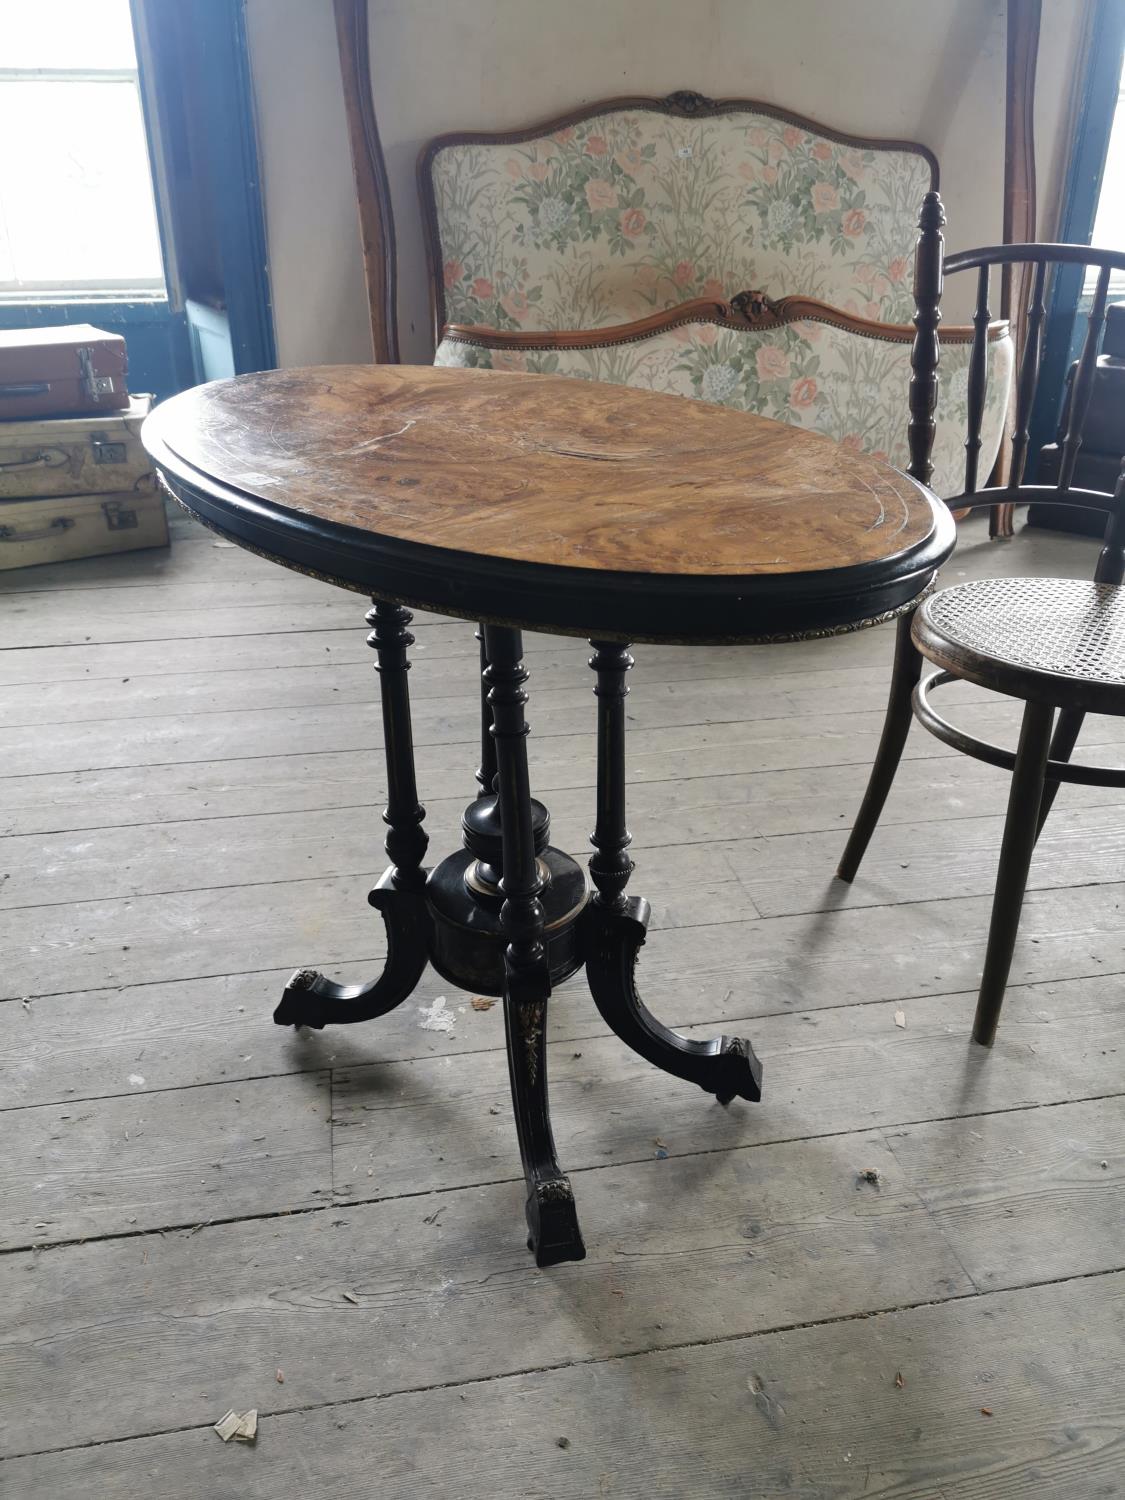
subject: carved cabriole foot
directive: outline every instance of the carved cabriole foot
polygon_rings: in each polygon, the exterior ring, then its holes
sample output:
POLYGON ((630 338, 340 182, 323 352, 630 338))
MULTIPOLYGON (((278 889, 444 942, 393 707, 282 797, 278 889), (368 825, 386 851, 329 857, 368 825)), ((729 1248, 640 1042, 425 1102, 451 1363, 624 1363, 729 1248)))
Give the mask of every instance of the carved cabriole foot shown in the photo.
POLYGON ((405 890, 395 887, 392 869, 386 872, 368 896, 370 904, 382 913, 386 930, 387 955, 382 973, 368 984, 341 985, 308 968, 294 972, 274 1013, 275 1024, 320 1029, 329 1024, 345 1024, 369 1020, 384 1015, 404 1001, 416 987, 427 963, 428 925, 425 897, 421 890, 405 890))
POLYGON ((641 898, 626 899, 618 906, 609 906, 597 897, 591 901, 583 918, 587 978, 595 1004, 606 1023, 629 1047, 662 1070, 696 1084, 726 1105, 736 1096, 755 1103, 761 1098, 762 1066, 748 1040, 725 1036, 705 1041, 683 1038, 662 1024, 644 1006, 635 988, 635 969, 638 953, 645 939, 650 913, 648 903, 641 898))
POLYGON ((584 1258, 585 1250, 578 1224, 570 1182, 559 1166, 550 1122, 546 1070, 546 1016, 551 984, 542 895, 545 886, 534 848, 536 840, 527 762, 526 679, 520 631, 485 624, 486 679, 496 757, 496 783, 502 835, 502 864, 500 926, 505 938, 503 993, 508 1063, 518 1139, 528 1192, 526 1207, 531 1247, 540 1266, 584 1258))
POLYGON ((504 1001, 508 1063, 517 1131, 527 1187, 526 1211, 529 1233, 528 1248, 534 1252, 539 1267, 585 1258, 586 1251, 577 1219, 571 1182, 558 1163, 550 1121, 546 1071, 545 1029, 550 983, 545 964, 516 973, 507 964, 504 1001))
POLYGON ((683 1038, 657 1021, 640 1001, 634 982, 638 951, 645 939, 650 913, 647 901, 623 895, 634 866, 627 852, 631 841, 625 819, 625 698, 629 690, 625 679, 634 662, 625 645, 595 640, 590 664, 597 676, 595 692, 598 702, 597 814, 589 872, 598 892, 584 910, 579 934, 591 993, 604 1020, 629 1047, 662 1070, 697 1084, 726 1104, 736 1095, 755 1102, 761 1098, 762 1067, 748 1041, 725 1037, 704 1041, 683 1038))
POLYGON ((376 599, 366 618, 372 629, 367 642, 376 652, 383 724, 388 796, 383 818, 388 830, 384 846, 392 864, 369 894, 369 903, 382 913, 387 935, 387 956, 382 973, 367 985, 341 985, 308 968, 294 973, 273 1016, 276 1023, 320 1029, 328 1024, 360 1022, 386 1014, 412 993, 425 967, 429 948, 429 924, 424 893, 426 872, 422 865, 429 841, 423 827, 425 811, 417 799, 408 684, 411 613, 399 605, 376 599))

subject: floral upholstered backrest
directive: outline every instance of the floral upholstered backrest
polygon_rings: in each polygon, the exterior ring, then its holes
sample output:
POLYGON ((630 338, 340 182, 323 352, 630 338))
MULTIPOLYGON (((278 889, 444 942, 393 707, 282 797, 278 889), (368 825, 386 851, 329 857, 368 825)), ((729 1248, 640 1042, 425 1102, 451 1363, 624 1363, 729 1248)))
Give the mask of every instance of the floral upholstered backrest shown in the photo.
MULTIPOLYGON (((891 330, 874 327, 866 331, 810 317, 768 328, 732 327, 721 318, 693 318, 648 333, 630 334, 584 347, 552 347, 546 339, 537 349, 533 337, 506 340, 483 330, 450 330, 437 349, 435 364, 550 373, 624 384, 708 400, 824 433, 852 450, 868 453, 904 470, 907 465, 907 392, 911 372, 909 336, 890 337, 891 330)), ((932 487, 938 495, 953 497, 963 491, 971 328, 942 332, 932 487)), ((1001 443, 1013 371, 1012 341, 1005 322, 993 326, 988 347, 988 378, 979 473, 989 473, 1001 443)))
POLYGON ((595 112, 504 136, 458 134, 431 141, 419 162, 437 338, 446 322, 528 330, 602 328, 670 308, 694 297, 724 298, 745 287, 810 296, 865 318, 904 323, 913 313, 910 285, 918 203, 937 178, 936 162, 924 148, 907 142, 860 141, 756 103, 680 94, 665 100, 626 99, 595 107, 595 112))

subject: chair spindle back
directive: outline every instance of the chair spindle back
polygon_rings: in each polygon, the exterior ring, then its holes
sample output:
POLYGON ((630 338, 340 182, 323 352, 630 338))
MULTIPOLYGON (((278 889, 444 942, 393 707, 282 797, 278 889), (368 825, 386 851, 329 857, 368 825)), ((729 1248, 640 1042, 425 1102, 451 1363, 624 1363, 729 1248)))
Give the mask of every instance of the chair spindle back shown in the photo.
POLYGON ((1105 540, 1095 576, 1098 582, 1125 582, 1125 462, 1113 492, 1074 488, 1074 475, 1093 394, 1096 366, 1103 333, 1112 273, 1125 273, 1125 254, 1082 245, 1035 243, 983 247, 942 258, 945 215, 938 193, 926 193, 919 213, 914 285, 916 333, 912 348, 908 430, 910 459, 908 474, 926 484, 931 476, 938 383, 940 304, 944 276, 976 268, 977 276, 973 339, 968 370, 964 491, 945 501, 953 509, 1041 501, 1101 511, 1108 518, 1105 540), (1054 484, 1026 483, 1031 423, 1041 369, 1049 268, 1067 264, 1099 268, 1092 304, 1071 390, 1065 430, 1060 446, 1058 476, 1054 484), (1016 409, 1008 478, 1005 485, 980 486, 979 460, 988 385, 988 337, 990 322, 990 271, 993 266, 1033 267, 1025 341, 1016 378, 1016 409))

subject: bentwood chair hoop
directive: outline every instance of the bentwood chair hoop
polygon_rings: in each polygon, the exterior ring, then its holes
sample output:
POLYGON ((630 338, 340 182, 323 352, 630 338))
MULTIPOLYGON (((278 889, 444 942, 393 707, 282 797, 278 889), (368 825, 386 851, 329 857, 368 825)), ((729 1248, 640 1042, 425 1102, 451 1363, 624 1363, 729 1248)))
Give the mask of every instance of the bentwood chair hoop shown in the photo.
MULTIPOLYGON (((1016 765, 1016 753, 972 735, 945 719, 932 706, 928 696, 933 689, 960 680, 953 672, 941 671, 929 675, 921 680, 915 688, 912 697, 914 717, 932 734, 956 750, 1011 773, 1016 765)), ((1045 763, 1045 776, 1053 781, 1092 786, 1125 787, 1125 769, 1057 760, 1049 757, 1045 763)))

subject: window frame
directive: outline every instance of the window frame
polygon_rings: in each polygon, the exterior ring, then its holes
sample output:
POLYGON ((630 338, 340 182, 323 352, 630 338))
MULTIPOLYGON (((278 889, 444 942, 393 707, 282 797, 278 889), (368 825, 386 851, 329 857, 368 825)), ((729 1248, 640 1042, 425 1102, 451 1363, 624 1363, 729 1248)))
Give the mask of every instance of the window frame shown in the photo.
MULTIPOLYGON (((1063 243, 1090 244, 1102 187, 1110 138, 1120 99, 1125 99, 1123 72, 1125 65, 1125 0, 1099 0, 1094 16, 1071 157, 1066 175, 1058 238, 1063 243)), ((1029 465, 1034 465, 1042 447, 1054 441, 1061 411, 1067 370, 1078 354, 1094 288, 1085 288, 1084 266, 1056 266, 1049 292, 1042 359, 1030 430, 1029 465)), ((1111 289, 1116 296, 1124 288, 1115 285, 1111 289)))
MULTIPOLYGON (((163 244, 160 230, 154 173, 145 120, 144 102, 138 65, 128 68, 0 67, 0 84, 38 82, 66 84, 130 83, 134 91, 148 165, 147 186, 150 197, 158 251, 161 258, 160 277, 103 279, 87 277, 68 280, 0 280, 0 309, 31 304, 70 302, 121 304, 143 302, 166 303, 169 299, 163 244)), ((9 238, 8 219, 0 197, 0 239, 9 238)))
POLYGON ((199 355, 195 324, 216 321, 213 311, 192 299, 198 297, 178 241, 178 221, 196 205, 185 201, 175 167, 184 150, 185 117, 169 106, 178 90, 182 101, 186 64, 194 64, 201 83, 192 99, 197 136, 215 164, 216 243, 222 260, 224 313, 229 325, 233 361, 236 373, 273 368, 277 363, 253 94, 243 0, 178 0, 175 8, 163 0, 129 0, 139 88, 166 288, 163 294, 110 291, 94 298, 80 291, 0 299, 0 329, 36 328, 67 323, 89 323, 126 337, 132 390, 153 392, 159 400, 209 377, 206 363, 199 355))

